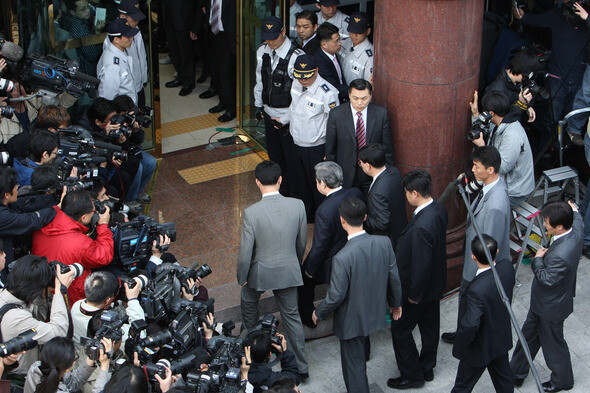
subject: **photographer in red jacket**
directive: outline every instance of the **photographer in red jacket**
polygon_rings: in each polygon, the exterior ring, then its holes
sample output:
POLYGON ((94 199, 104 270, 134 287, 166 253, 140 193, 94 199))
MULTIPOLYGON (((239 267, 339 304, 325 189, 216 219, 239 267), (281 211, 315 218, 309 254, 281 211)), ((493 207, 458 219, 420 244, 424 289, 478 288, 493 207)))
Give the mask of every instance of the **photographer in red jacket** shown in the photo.
POLYGON ((82 275, 74 280, 68 291, 70 306, 78 300, 85 298, 84 285, 85 278, 91 273, 91 269, 106 266, 112 261, 114 254, 114 245, 111 231, 108 226, 111 211, 106 206, 104 214, 99 214, 96 229, 97 236, 95 241, 86 235, 89 230, 89 225, 96 211, 93 200, 87 191, 81 190, 69 192, 65 195, 60 208, 55 205, 56 215, 54 220, 40 230, 33 233, 33 239, 32 254, 44 256, 49 260, 56 260, 69 265, 75 263, 81 263, 85 269, 82 275))

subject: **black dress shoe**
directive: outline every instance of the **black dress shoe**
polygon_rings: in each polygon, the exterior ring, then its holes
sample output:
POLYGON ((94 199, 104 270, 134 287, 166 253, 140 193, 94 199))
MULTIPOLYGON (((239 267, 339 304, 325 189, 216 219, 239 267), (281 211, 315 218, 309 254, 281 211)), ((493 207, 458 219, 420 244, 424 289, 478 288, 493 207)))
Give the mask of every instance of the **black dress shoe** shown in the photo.
POLYGON ((193 90, 195 86, 194 83, 193 85, 185 86, 180 90, 179 95, 182 96, 186 96, 190 94, 193 90))
POLYGON ((434 374, 432 369, 428 370, 424 370, 423 372, 424 376, 424 380, 428 382, 429 382, 433 381, 434 377, 434 374))
POLYGON ((224 111, 225 109, 225 107, 221 104, 219 104, 209 109, 209 113, 219 113, 224 111))
POLYGON ((445 342, 452 344, 454 344, 456 333, 457 332, 446 332, 441 335, 441 339, 445 342))
POLYGON ((223 123, 224 122, 228 122, 236 118, 236 115, 231 113, 228 111, 227 110, 224 114, 219 117, 218 116, 218 121, 223 123))
POLYGON ((525 378, 515 378, 514 383, 516 387, 521 387, 523 385, 525 378))
POLYGON ((165 87, 170 88, 172 88, 182 86, 182 81, 178 80, 179 79, 175 79, 171 81, 165 83, 165 87))
POLYGON ((200 84, 206 81, 209 75, 208 73, 202 73, 197 80, 196 83, 200 84))
POLYGON ((395 389, 401 390, 417 388, 424 386, 425 382, 423 381, 409 381, 401 377, 397 378, 393 378, 388 380, 387 383, 388 387, 395 389))
POLYGON ((308 379, 309 379, 309 374, 307 373, 299 373, 299 377, 302 382, 308 379))
POLYGON ((199 98, 203 99, 207 99, 213 97, 218 94, 217 90, 211 87, 199 95, 199 98))
POLYGON ((542 383, 543 388, 545 392, 552 392, 550 393, 559 392, 565 390, 569 390, 573 388, 573 386, 568 388, 559 388, 552 385, 550 381, 545 381, 547 382, 542 383))

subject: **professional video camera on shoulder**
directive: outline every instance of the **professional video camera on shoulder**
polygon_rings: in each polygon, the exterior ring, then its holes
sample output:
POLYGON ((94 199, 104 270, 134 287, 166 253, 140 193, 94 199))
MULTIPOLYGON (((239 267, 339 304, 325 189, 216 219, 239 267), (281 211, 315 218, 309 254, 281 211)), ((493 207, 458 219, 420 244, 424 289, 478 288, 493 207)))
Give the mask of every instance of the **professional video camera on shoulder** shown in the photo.
POLYGON ((58 135, 60 139, 60 146, 57 152, 58 155, 65 158, 70 157, 70 162, 82 164, 89 163, 96 163, 107 162, 113 158, 123 160, 127 159, 127 153, 122 151, 121 146, 108 143, 101 141, 95 140, 90 132, 82 127, 78 126, 70 126, 70 127, 58 130, 58 135))
POLYGON ((56 94, 65 92, 75 97, 79 97, 86 93, 91 97, 95 98, 100 80, 79 71, 79 65, 76 61, 62 59, 51 55, 44 56, 32 53, 28 55, 24 61, 21 76, 21 81, 23 85, 32 91, 38 89, 50 92, 56 94))
POLYGON ((485 141, 488 139, 490 131, 489 127, 492 117, 492 115, 488 112, 481 112, 481 114, 474 120, 470 129, 467 134, 468 141, 472 141, 479 138, 482 133, 485 141))

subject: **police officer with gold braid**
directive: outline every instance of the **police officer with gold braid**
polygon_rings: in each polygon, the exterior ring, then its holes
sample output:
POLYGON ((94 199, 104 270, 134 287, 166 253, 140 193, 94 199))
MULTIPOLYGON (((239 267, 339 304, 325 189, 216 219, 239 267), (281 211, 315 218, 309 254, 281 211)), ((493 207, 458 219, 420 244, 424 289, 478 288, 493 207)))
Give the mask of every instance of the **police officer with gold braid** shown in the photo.
POLYGON ((256 119, 264 119, 267 148, 270 160, 279 164, 282 173, 281 194, 285 196, 289 196, 290 169, 288 165, 291 161, 291 156, 293 148, 293 142, 287 125, 277 128, 270 118, 280 117, 288 112, 291 101, 291 88, 293 81, 293 67, 296 57, 304 53, 294 42, 287 37, 282 20, 271 15, 263 20, 261 38, 265 41, 257 51, 256 84, 254 88, 254 96, 256 111, 256 119))
POLYGON ((370 81, 373 70, 374 52, 373 44, 367 38, 371 31, 367 14, 363 12, 355 12, 350 17, 350 21, 347 28, 350 37, 342 41, 342 45, 341 49, 338 53, 342 67, 345 81, 352 81, 358 79, 363 79, 370 81))
POLYGON ((312 221, 315 216, 315 211, 322 201, 324 197, 317 191, 314 166, 324 160, 327 121, 330 110, 338 105, 338 91, 319 75, 316 59, 312 55, 305 54, 297 57, 294 68, 294 81, 291 90, 292 101, 288 111, 283 115, 273 120, 283 124, 290 124, 290 133, 294 142, 293 159, 291 167, 292 196, 301 199, 305 205, 308 221, 312 221))

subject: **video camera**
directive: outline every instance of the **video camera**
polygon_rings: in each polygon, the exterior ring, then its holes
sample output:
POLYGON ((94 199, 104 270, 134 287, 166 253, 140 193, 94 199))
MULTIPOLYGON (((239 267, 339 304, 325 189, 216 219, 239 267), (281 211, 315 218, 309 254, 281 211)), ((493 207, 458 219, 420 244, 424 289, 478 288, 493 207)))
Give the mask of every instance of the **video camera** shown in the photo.
POLYGON ((79 65, 76 61, 62 59, 52 55, 43 56, 38 54, 33 53, 28 55, 24 61, 21 76, 21 80, 22 84, 31 90, 41 89, 56 93, 61 93, 65 92, 75 97, 79 97, 86 93, 92 98, 96 96, 97 91, 100 80, 79 71, 79 65))
POLYGON ((94 338, 90 339, 86 337, 81 337, 81 342, 84 346, 86 356, 91 360, 95 361, 99 359, 101 348, 104 352, 104 346, 101 342, 101 338, 108 338, 115 342, 121 341, 123 334, 122 325, 128 322, 128 315, 121 316, 118 311, 103 311, 100 318, 104 323, 100 329, 95 334, 94 338))
POLYGON ((34 338, 37 333, 36 329, 30 329, 15 337, 10 340, 0 344, 0 357, 6 357, 19 352, 26 351, 35 347, 39 344, 34 338))
POLYGON ((163 264, 157 267, 156 270, 157 273, 161 272, 165 270, 169 271, 175 274, 180 283, 181 287, 185 289, 187 293, 195 295, 198 293, 198 288, 194 287, 189 289, 187 281, 189 278, 195 280, 198 278, 204 278, 211 274, 212 270, 207 264, 203 264, 202 266, 195 270, 192 264, 186 268, 176 264, 163 264))
POLYGON ((488 112, 481 112, 474 122, 473 122, 471 127, 467 134, 467 140, 472 141, 479 138, 481 133, 483 134, 484 140, 488 138, 490 133, 489 129, 489 125, 492 118, 492 115, 488 112))
MULTIPOLYGON (((71 126, 65 129, 60 129, 57 134, 60 139, 60 145, 58 149, 57 154, 65 159, 69 157, 70 159, 67 163, 70 167, 77 166, 83 169, 85 165, 112 161, 113 158, 124 160, 127 158, 127 153, 123 151, 121 146, 116 145, 100 141, 95 141, 91 133, 80 126, 71 126)), ((65 176, 69 176, 69 171, 65 176)))

